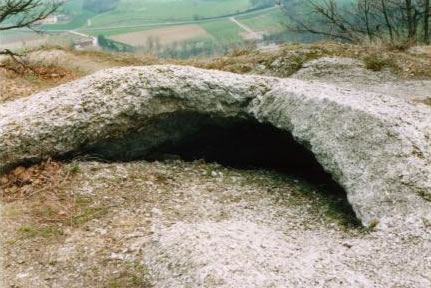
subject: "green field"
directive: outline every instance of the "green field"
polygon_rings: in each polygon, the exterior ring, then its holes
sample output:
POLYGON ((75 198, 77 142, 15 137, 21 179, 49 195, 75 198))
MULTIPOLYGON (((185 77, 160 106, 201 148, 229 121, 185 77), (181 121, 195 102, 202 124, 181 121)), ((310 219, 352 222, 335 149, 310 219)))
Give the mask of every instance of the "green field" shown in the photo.
POLYGON ((243 11, 252 7, 250 0, 121 0, 115 10, 100 14, 92 18, 92 25, 95 27, 121 25, 137 25, 152 22, 158 23, 162 22, 195 20, 203 18, 219 16, 243 11))
POLYGON ((220 20, 218 21, 213 21, 201 24, 201 26, 221 44, 233 44, 241 41, 240 31, 242 31, 240 27, 229 20, 220 20))
POLYGON ((40 28, 50 30, 69 30, 76 29, 82 27, 87 24, 87 20, 96 15, 95 13, 82 9, 83 0, 71 0, 64 4, 58 14, 65 14, 70 16, 73 19, 67 23, 64 23, 52 25, 44 25, 40 28))
MULTIPOLYGON (((254 30, 259 31, 279 31, 285 29, 282 23, 287 19, 279 9, 261 13, 255 13, 251 15, 235 17, 237 20, 254 30)), ((204 28, 215 40, 221 44, 229 44, 241 42, 243 40, 240 34, 242 30, 239 26, 233 23, 228 19, 222 19, 220 20, 214 20, 200 23, 200 26, 204 28)), ((94 36, 103 35, 108 37, 110 36, 132 32, 143 31, 164 27, 168 27, 171 25, 157 25, 153 26, 146 26, 131 28, 113 28, 101 30, 89 30, 84 32, 94 36)))
POLYGON ((236 17, 237 20, 246 25, 252 29, 258 31, 272 31, 281 30, 285 29, 285 22, 287 21, 286 17, 281 10, 274 10, 269 12, 256 15, 242 16, 236 17))
MULTIPOLYGON (((242 42, 246 33, 238 24, 231 21, 228 17, 233 16, 241 23, 258 32, 268 32, 279 31, 283 29, 281 23, 285 17, 281 11, 276 9, 270 10, 252 10, 262 3, 256 5, 256 0, 120 0, 112 10, 97 13, 84 9, 83 5, 86 0, 72 0, 65 2, 62 11, 56 14, 63 14, 69 16, 71 21, 50 25, 39 26, 44 30, 64 31, 75 30, 93 36, 103 35, 109 39, 118 39, 117 35, 122 35, 132 32, 143 32, 158 29, 156 33, 161 36, 160 40, 176 39, 175 30, 168 27, 196 24, 203 28, 209 34, 203 38, 211 41, 216 45, 227 46, 242 42)), ((196 41, 201 38, 191 34, 185 41, 196 41)), ((135 37, 144 37, 150 33, 139 34, 135 37)), ((121 38, 128 45, 132 40, 121 38)), ((196 34, 203 35, 198 30, 196 34)))
MULTIPOLYGON (((234 17, 239 21, 255 31, 261 32, 280 31, 285 29, 283 23, 286 18, 282 11, 278 9, 261 13, 257 12, 250 15, 234 17)), ((245 32, 240 27, 228 19, 218 20, 200 24, 205 29, 221 44, 234 44, 242 41, 241 32, 245 32)))

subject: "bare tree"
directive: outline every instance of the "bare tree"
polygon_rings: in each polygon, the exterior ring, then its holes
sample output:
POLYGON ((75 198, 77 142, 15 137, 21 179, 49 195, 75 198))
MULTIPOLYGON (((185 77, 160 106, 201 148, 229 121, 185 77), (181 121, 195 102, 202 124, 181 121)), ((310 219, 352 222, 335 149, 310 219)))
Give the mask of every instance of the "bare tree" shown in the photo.
MULTIPOLYGON (((27 28, 37 32, 41 32, 36 29, 38 24, 52 14, 58 11, 63 2, 59 0, 0 0, 0 32, 2 31, 23 28, 27 28)), ((0 50, 0 55, 5 55, 10 56, 13 61, 24 67, 26 65, 19 59, 22 55, 13 52, 7 49, 0 50)), ((0 64, 0 68, 6 68, 5 65, 0 64)), ((13 70, 15 68, 9 68, 13 70)))
MULTIPOLYGON (((359 40, 359 37, 363 31, 356 31, 359 26, 349 20, 341 13, 336 1, 332 0, 304 0, 306 6, 305 8, 309 11, 307 19, 302 19, 293 13, 289 14, 289 16, 296 25, 288 27, 295 32, 304 32, 321 35, 331 38, 335 38, 350 42, 354 42, 359 40)), ((285 9, 289 9, 289 7, 284 5, 285 9)))
POLYGON ((388 1, 389 0, 380 0, 380 3, 377 4, 380 4, 376 6, 376 9, 382 13, 384 19, 384 23, 388 31, 390 38, 391 41, 395 40, 394 39, 394 31, 393 26, 390 15, 389 14, 388 1))
POLYGON ((431 1, 429 0, 424 0, 425 9, 424 14, 424 41, 426 44, 430 44, 431 36, 430 30, 431 12, 431 1))
MULTIPOLYGON (((370 40, 377 38, 384 40, 408 40, 412 42, 423 40, 425 43, 429 43, 431 35, 430 29, 431 13, 430 0, 354 0, 350 6, 345 2, 338 0, 302 0, 300 4, 298 1, 290 0, 285 0, 285 3, 293 3, 297 6, 300 5, 303 11, 309 11, 309 14, 301 18, 293 13, 288 14, 294 24, 290 27, 292 31, 301 32, 305 32, 327 36, 350 42, 358 42, 366 38, 370 40), (423 38, 418 36, 423 33, 423 38)), ((291 8, 288 4, 284 6, 287 10, 291 8)))

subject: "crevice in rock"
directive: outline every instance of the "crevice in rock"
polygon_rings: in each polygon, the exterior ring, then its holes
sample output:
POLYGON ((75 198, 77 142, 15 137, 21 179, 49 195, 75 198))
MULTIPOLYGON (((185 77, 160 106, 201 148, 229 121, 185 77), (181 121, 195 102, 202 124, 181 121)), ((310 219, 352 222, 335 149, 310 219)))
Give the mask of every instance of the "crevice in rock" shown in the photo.
POLYGON ((190 161, 203 159, 208 162, 215 162, 228 167, 243 169, 266 169, 275 170, 287 176, 291 176, 305 181, 319 187, 319 191, 332 199, 337 207, 333 207, 357 224, 356 218, 350 205, 347 200, 345 191, 338 185, 316 160, 313 153, 297 142, 289 132, 278 129, 268 124, 263 124, 244 116, 239 116, 227 118, 191 112, 176 112, 155 117, 144 123, 139 131, 134 131, 120 138, 107 140, 104 142, 84 148, 86 154, 109 161, 158 160, 180 159, 190 161))

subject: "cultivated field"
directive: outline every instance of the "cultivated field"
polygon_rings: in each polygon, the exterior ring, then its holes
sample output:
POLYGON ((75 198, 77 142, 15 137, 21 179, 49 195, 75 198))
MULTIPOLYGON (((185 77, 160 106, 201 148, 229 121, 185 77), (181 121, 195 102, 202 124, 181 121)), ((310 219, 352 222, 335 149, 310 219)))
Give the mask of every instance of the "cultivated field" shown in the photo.
MULTIPOLYGON (((262 9, 256 11, 252 9, 258 7, 252 0, 121 0, 113 10, 97 14, 98 13, 83 9, 84 0, 70 0, 65 3, 61 13, 68 16, 71 20, 55 24, 39 26, 43 30, 53 32, 61 37, 51 35, 42 37, 29 34, 25 34, 20 31, 0 33, 0 45, 5 48, 18 48, 26 46, 37 46, 47 44, 57 44, 71 46, 76 39, 71 39, 69 31, 73 30, 96 37, 102 35, 109 39, 136 47, 152 45, 163 48, 169 47, 173 44, 188 41, 204 41, 211 42, 210 47, 227 47, 240 44, 245 40, 262 39, 254 36, 279 31, 285 29, 280 23, 286 18, 280 9, 262 9), (59 38, 64 37, 64 42, 59 38)), ((168 57, 177 57, 175 54, 168 57)))
POLYGON ((246 10, 252 7, 250 0, 159 0, 121 0, 115 10, 104 13, 91 18, 93 27, 101 27, 121 25, 138 25, 152 22, 155 23, 178 21, 196 20, 201 18, 212 17, 235 13, 246 10))
POLYGON ((12 45, 20 45, 25 46, 26 42, 35 42, 33 41, 44 42, 46 39, 46 35, 42 35, 32 32, 19 32, 21 33, 17 33, 13 34, 11 33, 4 35, 2 34, 0 38, 0 44, 3 48, 4 47, 12 45))
POLYGON ((251 15, 243 16, 236 17, 237 20, 246 25, 252 29, 256 31, 263 32, 278 31, 286 29, 285 25, 287 18, 280 9, 276 9, 278 10, 273 10, 266 13, 260 13, 251 15))
POLYGON ((201 26, 213 36, 216 41, 223 44, 227 44, 239 42, 242 40, 240 33, 242 31, 240 27, 228 19, 223 19, 225 20, 213 21, 201 24, 201 26))
POLYGON ((29 31, 25 32, 5 33, 0 34, 0 48, 7 49, 12 49, 16 50, 36 47, 44 45, 52 45, 69 46, 74 41, 81 38, 70 33, 65 32, 59 33, 45 33, 41 34, 29 31))
POLYGON ((113 40, 134 46, 143 46, 147 45, 150 41, 154 41, 161 45, 167 45, 171 44, 175 42, 180 42, 190 40, 211 39, 211 36, 201 26, 197 25, 185 25, 183 26, 174 26, 143 31, 114 35, 108 38, 113 40))

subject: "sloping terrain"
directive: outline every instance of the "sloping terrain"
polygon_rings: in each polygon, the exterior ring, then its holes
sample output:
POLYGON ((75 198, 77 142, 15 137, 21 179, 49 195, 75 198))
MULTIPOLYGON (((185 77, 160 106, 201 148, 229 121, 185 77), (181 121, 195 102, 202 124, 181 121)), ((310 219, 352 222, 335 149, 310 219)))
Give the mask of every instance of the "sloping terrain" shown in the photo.
MULTIPOLYGON (((327 183, 310 184, 313 180, 294 173, 257 169, 236 169, 202 161, 184 162, 178 155, 163 154, 150 157, 157 162, 104 163, 104 159, 75 156, 74 161, 66 163, 51 161, 29 167, 19 167, 2 177, 2 244, 5 287, 238 287, 247 283, 247 287, 429 287, 431 283, 431 233, 412 234, 413 227, 403 226, 387 231, 374 230, 374 226, 360 227, 343 197, 327 183)), ((430 103, 429 68, 431 58, 428 49, 419 47, 405 52, 339 45, 323 44, 319 46, 287 47, 255 52, 238 51, 234 56, 185 61, 156 59, 151 57, 93 52, 80 53, 55 49, 34 52, 32 60, 42 68, 50 67, 49 76, 19 77, 8 73, 0 76, 1 102, 7 102, 103 69, 118 66, 174 63, 242 73, 298 78, 339 85, 346 89, 358 90, 389 94, 413 106, 430 103), (357 62, 338 58, 321 58, 326 56, 340 56, 361 60, 357 62), (413 94, 402 87, 405 83, 413 83, 413 94), (54 76, 61 70, 67 77, 54 76)), ((423 227, 429 231, 431 224, 424 220, 423 227)))
MULTIPOLYGON (((58 47, 49 47, 35 50, 29 53, 28 62, 33 64, 37 68, 42 69, 42 76, 29 74, 21 75, 0 71, 0 78, 2 82, 0 89, 0 102, 29 95, 35 92, 108 68, 124 66, 138 66, 160 64, 172 64, 187 65, 202 68, 219 70, 243 74, 251 74, 281 77, 290 77, 313 60, 325 57, 339 57, 350 58, 354 61, 321 67, 325 69, 322 73, 312 76, 309 72, 305 73, 307 78, 314 77, 326 77, 324 81, 335 81, 339 85, 348 78, 341 72, 346 69, 350 70, 360 68, 359 74, 354 79, 366 86, 368 80, 373 79, 367 89, 373 89, 380 85, 378 81, 387 82, 388 78, 398 83, 401 88, 404 82, 411 82, 425 80, 431 80, 431 49, 427 47, 414 47, 407 50, 396 50, 390 47, 369 47, 328 43, 310 45, 290 45, 259 50, 237 50, 232 55, 216 57, 185 60, 156 58, 147 54, 112 53, 93 51, 73 51, 58 47), (58 77, 56 70, 70 77, 58 77), (44 73, 47 68, 51 73, 44 73), (50 76, 55 76, 53 82, 50 76)), ((428 89, 424 87, 424 94, 429 96, 428 89)), ((12 62, 10 66, 16 66, 12 62)))

